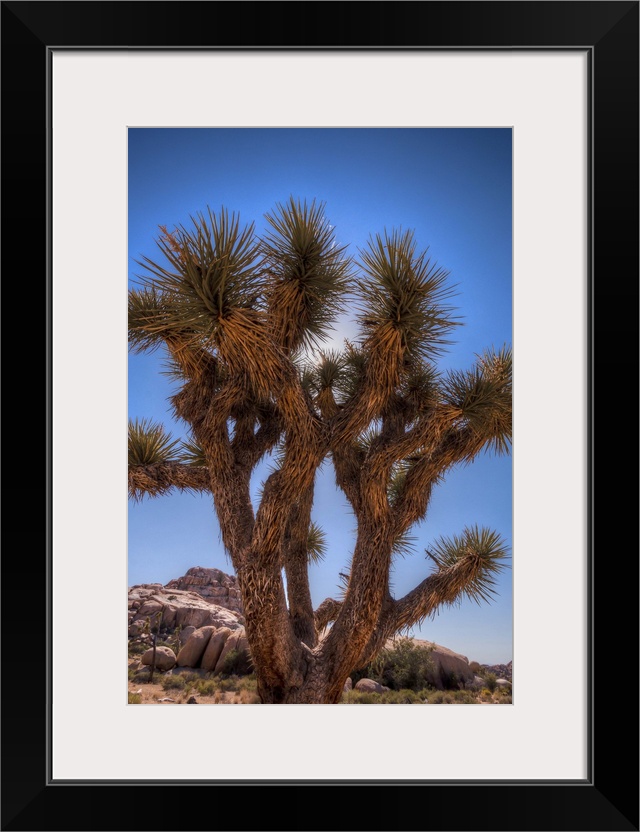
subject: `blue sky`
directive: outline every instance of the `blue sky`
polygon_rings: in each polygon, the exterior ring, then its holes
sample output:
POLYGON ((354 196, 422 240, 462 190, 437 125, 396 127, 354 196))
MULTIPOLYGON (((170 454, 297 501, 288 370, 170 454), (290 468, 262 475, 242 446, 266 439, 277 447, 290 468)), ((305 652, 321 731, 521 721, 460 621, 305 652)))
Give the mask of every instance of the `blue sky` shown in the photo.
MULTIPOLYGON (((431 258, 450 271, 450 283, 456 287, 453 301, 464 324, 453 333, 456 340, 438 362, 439 368, 465 369, 484 348, 512 342, 512 135, 510 129, 378 129, 130 128, 129 134, 128 231, 130 286, 144 271, 135 263, 144 255, 157 260, 158 225, 189 224, 189 216, 210 206, 216 212, 223 206, 240 214, 241 222, 255 222, 258 234, 265 226, 263 215, 291 196, 322 201, 338 240, 355 256, 371 234, 392 228, 413 229, 420 249, 428 248, 431 258)), ((211 497, 176 494, 129 505, 129 584, 170 581, 192 566, 214 566, 231 573, 232 567, 223 550, 211 497)), ((500 532, 510 545, 512 537, 512 458, 484 455, 472 464, 455 469, 435 492, 425 521, 413 530, 415 554, 396 560, 392 577, 394 594, 401 597, 428 574, 430 566, 423 549, 439 536, 460 533, 465 525, 486 525, 500 532)), ((413 634, 437 642, 482 663, 508 662, 512 657, 512 572, 507 570, 498 583, 498 596, 490 606, 465 601, 427 621, 413 634)), ((355 526, 344 496, 336 489, 330 463, 324 465, 317 478, 314 517, 328 536, 329 552, 323 564, 310 567, 311 592, 315 604, 338 592, 339 572, 345 571, 355 539, 355 526)), ((165 375, 162 353, 129 356, 128 399, 130 418, 149 417, 164 424, 176 436, 186 436, 185 425, 174 422, 167 398, 175 390, 165 375)), ((336 324, 331 346, 356 333, 349 310, 336 324)), ((252 486, 256 496, 269 461, 258 469, 252 486)))

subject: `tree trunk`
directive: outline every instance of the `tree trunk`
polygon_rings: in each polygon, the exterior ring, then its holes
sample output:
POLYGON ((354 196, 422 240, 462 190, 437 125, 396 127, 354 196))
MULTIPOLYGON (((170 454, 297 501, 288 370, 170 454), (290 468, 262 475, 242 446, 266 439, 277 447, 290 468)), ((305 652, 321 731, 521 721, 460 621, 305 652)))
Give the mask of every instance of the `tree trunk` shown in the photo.
POLYGON ((255 667, 258 683, 258 694, 263 704, 334 704, 340 702, 347 677, 339 678, 330 670, 332 663, 328 662, 321 645, 316 651, 304 650, 302 661, 298 668, 279 684, 275 686, 270 683, 260 671, 260 667, 255 667))

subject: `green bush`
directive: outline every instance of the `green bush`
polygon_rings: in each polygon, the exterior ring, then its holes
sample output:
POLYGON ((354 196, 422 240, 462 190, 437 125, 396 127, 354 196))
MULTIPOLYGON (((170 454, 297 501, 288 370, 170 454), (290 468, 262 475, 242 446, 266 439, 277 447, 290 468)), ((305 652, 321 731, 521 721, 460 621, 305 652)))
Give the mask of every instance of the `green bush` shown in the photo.
POLYGON ((381 704, 380 695, 354 690, 343 692, 342 703, 345 704, 381 704))
POLYGON ((217 681, 218 688, 222 691, 237 691, 240 689, 241 681, 239 677, 235 675, 230 676, 225 678, 218 678, 217 681))
POLYGON ((395 691, 390 690, 380 694, 359 691, 353 690, 343 693, 342 704, 422 704, 425 698, 424 696, 414 691, 407 689, 395 691))
POLYGON ((202 679, 194 685, 195 688, 198 693, 203 696, 213 696, 219 689, 219 682, 214 679, 207 679, 209 680, 202 679))
POLYGON ((370 678, 386 686, 395 691, 406 690, 417 691, 428 686, 434 675, 435 667, 433 659, 431 655, 433 648, 429 646, 416 644, 412 638, 402 638, 397 640, 392 647, 383 649, 374 661, 366 667, 353 673, 352 678, 354 685, 361 678, 370 678))
POLYGON ((238 684, 238 688, 240 691, 245 690, 249 692, 257 692, 257 679, 254 673, 250 675, 243 677, 238 684))
POLYGON ((178 690, 184 690, 188 683, 185 677, 179 674, 174 674, 170 675, 165 675, 159 680, 164 690, 169 690, 173 689, 178 690))
POLYGON ((230 675, 242 676, 250 673, 252 669, 250 660, 245 651, 239 651, 234 648, 229 651, 225 656, 220 672, 224 676, 232 676, 230 675))
POLYGON ((476 701, 476 696, 473 692, 466 690, 458 690, 458 691, 449 692, 453 694, 455 703, 462 704, 475 704, 477 700, 476 701))
POLYGON ((142 698, 140 694, 129 692, 128 695, 128 704, 141 704, 142 702, 142 698))
POLYGON ((398 691, 388 691, 381 695, 381 699, 384 704, 422 704, 422 698, 415 691, 407 689, 403 689, 398 691))
POLYGON ((492 693, 496 690, 497 686, 497 676, 491 672, 486 673, 484 681, 487 689, 492 693))

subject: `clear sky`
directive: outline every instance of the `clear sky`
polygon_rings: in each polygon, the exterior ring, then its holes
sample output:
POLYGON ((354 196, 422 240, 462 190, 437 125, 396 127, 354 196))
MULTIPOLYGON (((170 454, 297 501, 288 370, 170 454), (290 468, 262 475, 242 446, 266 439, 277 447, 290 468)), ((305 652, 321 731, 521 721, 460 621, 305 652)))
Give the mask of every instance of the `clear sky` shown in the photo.
MULTIPOLYGON (((464 325, 454 331, 455 342, 437 363, 440 368, 465 369, 486 348, 512 342, 512 135, 510 129, 378 128, 366 129, 140 128, 129 130, 128 230, 130 284, 144 271, 134 262, 144 256, 160 259, 155 242, 159 225, 189 224, 189 216, 210 207, 217 212, 221 206, 240 213, 241 222, 255 222, 258 234, 265 227, 264 214, 289 197, 322 201, 339 243, 349 245, 348 252, 356 256, 371 234, 392 228, 413 229, 420 249, 428 248, 431 258, 450 271, 450 283, 457 288, 453 301, 464 325)), ((225 556, 211 497, 177 493, 129 505, 129 584, 170 581, 193 566, 217 567, 232 573, 231 561, 225 556)), ((431 571, 423 550, 438 536, 460 533, 465 525, 484 525, 495 529, 512 545, 512 458, 484 455, 471 464, 453 470, 435 492, 425 521, 413 530, 415 554, 396 560, 391 582, 397 598, 421 581, 431 571)), ((414 631, 414 636, 437 642, 482 663, 508 662, 512 657, 512 571, 508 568, 498 582, 498 595, 491 605, 463 601, 458 608, 445 609, 414 631)), ((331 463, 325 463, 317 478, 314 517, 328 536, 328 555, 322 564, 310 567, 311 592, 315 604, 338 593, 339 575, 347 567, 355 539, 355 526, 344 496, 336 489, 331 463)), ((167 399, 175 390, 164 374, 164 356, 160 353, 129 356, 128 396, 130 418, 148 417, 161 422, 177 437, 186 436, 185 425, 174 422, 167 399)), ((331 346, 356 333, 349 312, 336 324, 331 346)), ((268 460, 255 472, 254 496, 268 467, 268 460)))

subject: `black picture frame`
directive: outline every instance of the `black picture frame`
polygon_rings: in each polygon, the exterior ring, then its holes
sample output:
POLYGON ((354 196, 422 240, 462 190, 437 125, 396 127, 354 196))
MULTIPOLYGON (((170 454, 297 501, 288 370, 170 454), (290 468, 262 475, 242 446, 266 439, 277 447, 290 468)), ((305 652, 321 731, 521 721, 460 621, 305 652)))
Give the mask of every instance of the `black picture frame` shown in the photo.
MULTIPOLYGON (((15 509, 37 506, 42 524, 5 522, 7 544, 2 562, 2 830, 11 830, 478 830, 598 830, 638 830, 638 593, 637 490, 620 480, 630 458, 637 460, 638 206, 638 2, 221 2, 2 2, 3 287, 12 335, 7 341, 4 381, 9 391, 10 456, 15 455, 5 496, 19 496, 15 509), (268 782, 141 781, 57 783, 49 779, 51 514, 51 352, 50 73, 50 60, 53 49, 236 48, 276 48, 307 49, 471 48, 525 50, 583 49, 589 53, 591 111, 589 209, 591 228, 589 275, 589 538, 589 769, 586 781, 450 781, 437 783, 334 780, 268 782), (25 662, 17 645, 31 645, 37 660, 25 662), (171 793, 160 798, 148 790, 168 787, 171 793)), ((542 670, 541 695, 570 696, 575 681, 562 678, 561 654, 542 670)), ((78 691, 90 684, 90 669, 84 668, 78 691)))

